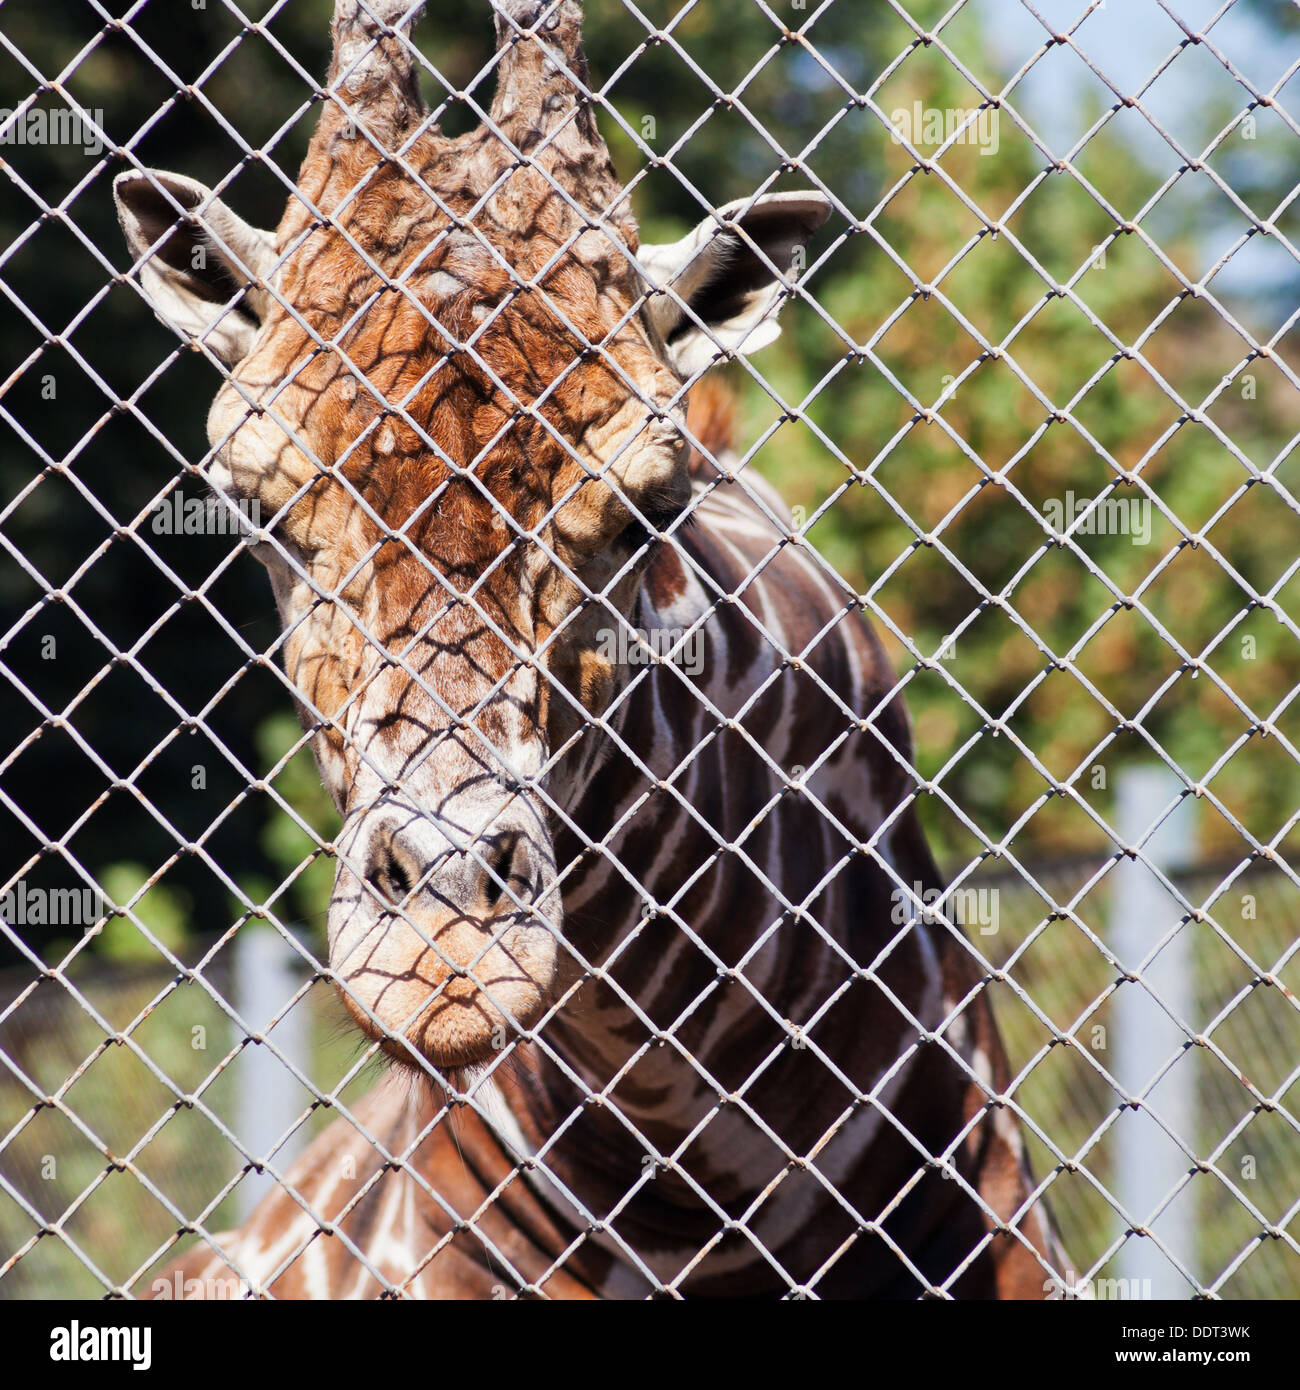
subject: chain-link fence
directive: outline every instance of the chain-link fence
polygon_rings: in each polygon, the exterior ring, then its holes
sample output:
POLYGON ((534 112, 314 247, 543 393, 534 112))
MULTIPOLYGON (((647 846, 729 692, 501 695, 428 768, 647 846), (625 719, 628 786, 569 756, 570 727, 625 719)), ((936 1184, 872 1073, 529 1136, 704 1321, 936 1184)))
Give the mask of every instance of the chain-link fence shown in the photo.
POLYGON ((34 10, 0 9, 8 105, 0 129, 10 194, 0 278, 13 320, 0 343, 6 682, 4 981, 0 1004, 0 1294, 155 1293, 171 1259, 240 1295, 738 1292, 963 1296, 982 1278, 1013 1296, 1293 1297, 1299 1287, 1295 844, 1300 768, 1291 727, 1300 666, 1295 617, 1294 123, 1285 101, 1300 59, 1293 6, 1118 6, 922 5, 587 1, 584 59, 574 1, 496 0, 480 34, 396 0, 338 0, 331 43, 321 5, 196 3, 179 35, 142 0, 120 16, 89 0, 59 33, 34 10), (230 210, 241 197, 265 211, 263 233, 230 210), (900 730, 896 695, 912 709, 916 753, 900 730), (272 571, 280 625, 250 553, 272 571))

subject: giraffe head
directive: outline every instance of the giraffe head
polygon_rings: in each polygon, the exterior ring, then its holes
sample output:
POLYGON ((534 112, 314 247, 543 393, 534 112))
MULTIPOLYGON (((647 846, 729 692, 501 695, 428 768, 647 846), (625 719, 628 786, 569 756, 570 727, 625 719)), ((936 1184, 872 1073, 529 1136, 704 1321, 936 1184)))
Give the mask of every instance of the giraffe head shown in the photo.
POLYGON ((828 212, 822 198, 788 194, 728 206, 675 246, 643 246, 588 104, 578 0, 496 0, 497 90, 488 121, 464 137, 444 137, 421 104, 409 31, 415 0, 336 0, 333 57, 321 118, 278 230, 255 231, 194 180, 153 170, 123 174, 115 184, 119 213, 142 287, 161 318, 222 363, 226 376, 209 413, 209 480, 229 498, 258 504, 257 554, 268 564, 284 625, 283 656, 324 780, 344 819, 328 925, 331 967, 357 1023, 396 1057, 453 1067, 478 1061, 544 1012, 562 944, 562 913, 546 804, 564 793, 550 759, 610 697, 619 677, 596 657, 596 634, 629 610, 652 538, 689 504, 683 420, 687 386, 717 357, 770 342, 784 274, 828 212))

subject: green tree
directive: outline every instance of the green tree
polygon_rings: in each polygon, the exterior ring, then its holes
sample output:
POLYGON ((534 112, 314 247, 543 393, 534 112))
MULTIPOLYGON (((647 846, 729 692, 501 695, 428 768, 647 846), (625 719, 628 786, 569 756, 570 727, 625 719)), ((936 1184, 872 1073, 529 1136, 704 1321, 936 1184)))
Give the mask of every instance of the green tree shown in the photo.
MULTIPOLYGON (((1162 182, 1107 125, 1066 169, 1056 169, 1005 111, 994 142, 921 148, 928 170, 878 128, 872 140, 886 155, 880 204, 812 269, 805 286, 821 308, 787 312, 784 336, 758 363, 780 402, 737 370, 751 439, 792 406, 801 412, 766 441, 754 460, 811 519, 807 534, 885 622, 916 725, 919 769, 948 795, 924 798, 923 812, 942 853, 954 863, 1014 830, 1014 852, 1031 859, 1110 848, 1097 819, 1111 813, 1115 769, 1128 759, 1151 759, 1153 741, 1223 804, 1202 818, 1206 853, 1241 854, 1234 818, 1264 842, 1288 827, 1300 794, 1300 770, 1285 741, 1297 732, 1286 700, 1300 679, 1300 648, 1291 630, 1253 596, 1267 594, 1293 618, 1297 486, 1295 356, 1285 344, 1261 359, 1209 302, 1188 292, 1211 264, 1200 218, 1144 236, 1126 229, 1162 182), (1078 534, 1075 546, 1046 546, 1052 512, 1110 495, 1141 533, 1078 534), (923 665, 959 634, 935 670, 923 665), (1276 734, 1247 731, 1272 718, 1276 734)), ((938 50, 916 49, 875 97, 882 112, 974 110, 982 99, 938 50)), ((1248 136, 1237 130, 1214 153, 1216 170, 1254 154, 1248 136)), ((1286 192, 1276 177, 1251 200, 1258 217, 1286 192)), ((967 31, 957 53, 978 70, 979 33, 967 31)), ((1250 305, 1226 305, 1261 332, 1250 305)))

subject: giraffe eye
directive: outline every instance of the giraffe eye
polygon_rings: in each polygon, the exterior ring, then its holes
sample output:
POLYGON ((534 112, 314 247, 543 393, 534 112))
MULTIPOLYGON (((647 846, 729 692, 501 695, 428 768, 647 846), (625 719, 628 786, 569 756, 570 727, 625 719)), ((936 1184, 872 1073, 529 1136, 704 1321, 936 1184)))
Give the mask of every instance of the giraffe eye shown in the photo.
POLYGON ((617 537, 615 544, 620 548, 634 552, 652 543, 654 539, 649 530, 640 521, 632 520, 617 537))

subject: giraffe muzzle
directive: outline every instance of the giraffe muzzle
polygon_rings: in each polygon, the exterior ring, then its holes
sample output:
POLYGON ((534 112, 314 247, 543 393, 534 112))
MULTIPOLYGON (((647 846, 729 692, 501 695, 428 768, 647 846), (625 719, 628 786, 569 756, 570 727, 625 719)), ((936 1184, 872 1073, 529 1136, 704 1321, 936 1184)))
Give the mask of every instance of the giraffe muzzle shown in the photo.
POLYGON ((386 807, 361 816, 345 830, 329 917, 330 961, 343 1001, 357 1023, 389 1056, 412 1066, 458 1067, 487 1061, 518 1041, 544 1014, 556 969, 561 917, 551 847, 540 821, 523 814, 497 818, 472 837, 429 817, 386 807))

